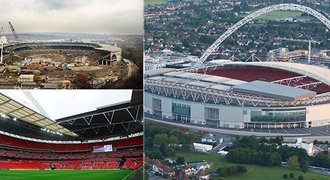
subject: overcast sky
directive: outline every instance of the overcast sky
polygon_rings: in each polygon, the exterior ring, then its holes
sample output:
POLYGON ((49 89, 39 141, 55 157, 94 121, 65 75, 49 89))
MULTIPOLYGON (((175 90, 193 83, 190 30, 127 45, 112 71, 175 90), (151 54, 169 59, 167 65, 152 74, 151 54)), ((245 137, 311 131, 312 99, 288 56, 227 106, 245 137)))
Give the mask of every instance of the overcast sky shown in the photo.
POLYGON ((66 32, 108 34, 143 34, 143 0, 0 0, 1 4, 0 27, 4 27, 4 29, 8 34, 8 21, 11 21, 15 29, 18 33, 27 32, 66 32))
MULTIPOLYGON (((30 91, 33 96, 39 103, 47 113, 53 120, 60 118, 69 116, 90 111, 94 110, 98 107, 103 106, 114 104, 120 102, 126 101, 131 99, 132 90, 37 90, 30 91)), ((25 95, 21 90, 3 90, 1 92, 28 107, 39 112, 33 104, 25 95)))

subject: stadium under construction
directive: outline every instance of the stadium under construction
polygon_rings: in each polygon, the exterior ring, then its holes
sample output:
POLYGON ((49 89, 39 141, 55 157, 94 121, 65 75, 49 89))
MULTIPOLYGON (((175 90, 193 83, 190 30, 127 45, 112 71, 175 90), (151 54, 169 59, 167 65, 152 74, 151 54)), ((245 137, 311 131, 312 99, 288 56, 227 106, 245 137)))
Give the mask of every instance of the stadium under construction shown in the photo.
POLYGON ((5 89, 31 89, 35 88, 46 89, 59 89, 66 88, 70 89, 83 88, 106 88, 111 87, 111 84, 120 81, 124 81, 130 77, 136 69, 136 65, 129 60, 122 57, 122 50, 114 43, 103 42, 99 43, 93 43, 78 41, 67 40, 63 41, 55 41, 50 40, 46 41, 22 41, 10 23, 15 41, 8 42, 7 38, 4 36, 1 37, 1 60, 0 73, 1 79, 0 84, 0 88, 5 89))

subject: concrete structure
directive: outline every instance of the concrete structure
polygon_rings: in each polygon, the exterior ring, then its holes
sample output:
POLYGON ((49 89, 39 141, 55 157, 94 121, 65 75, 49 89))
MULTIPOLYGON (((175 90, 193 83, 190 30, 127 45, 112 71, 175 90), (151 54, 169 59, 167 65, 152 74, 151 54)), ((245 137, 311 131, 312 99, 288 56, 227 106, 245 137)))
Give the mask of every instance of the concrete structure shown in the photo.
POLYGON ((27 75, 23 74, 18 77, 18 82, 22 82, 20 83, 27 82, 33 82, 34 80, 34 75, 27 75))
POLYGON ((163 50, 159 51, 150 53, 147 52, 145 56, 145 60, 144 67, 145 71, 155 70, 158 69, 163 68, 170 65, 174 65, 178 64, 196 62, 198 59, 198 57, 194 56, 186 55, 181 53, 168 50, 163 50))
POLYGON ((309 51, 305 50, 301 50, 289 51, 289 49, 287 48, 280 48, 276 49, 270 50, 267 56, 268 56, 268 58, 275 61, 275 60, 282 61, 288 61, 304 59, 308 59, 309 51))
POLYGON ((311 53, 310 54, 311 50, 299 50, 289 51, 289 49, 285 48, 277 48, 279 49, 274 49, 269 51, 266 58, 272 61, 281 61, 288 62, 292 61, 309 60, 305 62, 309 64, 312 62, 313 63, 319 62, 317 63, 329 64, 330 62, 330 58, 329 54, 330 50, 322 50, 318 52, 311 53))
POLYGON ((121 48, 108 44, 100 44, 101 47, 95 49, 103 51, 108 52, 108 56, 107 54, 106 57, 99 61, 99 65, 110 65, 112 61, 120 61, 122 58, 122 52, 121 48))

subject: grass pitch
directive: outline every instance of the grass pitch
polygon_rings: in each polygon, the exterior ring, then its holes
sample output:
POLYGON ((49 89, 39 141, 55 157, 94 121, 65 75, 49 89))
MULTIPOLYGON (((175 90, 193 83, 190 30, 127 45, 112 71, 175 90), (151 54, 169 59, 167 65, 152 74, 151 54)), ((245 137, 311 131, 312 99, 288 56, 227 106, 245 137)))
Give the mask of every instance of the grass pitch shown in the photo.
POLYGON ((59 180, 123 180, 130 180, 135 179, 134 176, 135 172, 132 170, 53 170, 55 171, 49 170, 11 170, 7 171, 0 171, 0 179, 3 180, 59 180))
POLYGON ((167 3, 167 0, 146 0, 144 1, 145 5, 150 5, 163 4, 167 3))
POLYGON ((272 11, 274 12, 270 12, 259 17, 257 18, 262 19, 273 20, 287 18, 296 18, 301 17, 302 13, 303 12, 293 11, 272 11))
MULTIPOLYGON (((283 167, 268 167, 256 165, 245 164, 241 164, 247 168, 247 173, 239 175, 234 176, 230 176, 222 178, 212 178, 215 180, 219 179, 232 180, 284 180, 283 174, 287 174, 294 173, 295 177, 291 180, 297 180, 297 176, 303 175, 305 180, 328 180, 329 176, 319 174, 310 172, 304 173, 300 170, 291 168, 283 167)), ((180 153, 176 153, 176 157, 181 156, 185 158, 185 162, 188 162, 205 160, 210 162, 214 162, 214 166, 208 171, 216 171, 216 169, 220 167, 224 167, 234 165, 239 165, 233 163, 227 162, 224 157, 225 156, 211 154, 201 153, 189 152, 191 153, 184 153, 178 152, 180 153)))

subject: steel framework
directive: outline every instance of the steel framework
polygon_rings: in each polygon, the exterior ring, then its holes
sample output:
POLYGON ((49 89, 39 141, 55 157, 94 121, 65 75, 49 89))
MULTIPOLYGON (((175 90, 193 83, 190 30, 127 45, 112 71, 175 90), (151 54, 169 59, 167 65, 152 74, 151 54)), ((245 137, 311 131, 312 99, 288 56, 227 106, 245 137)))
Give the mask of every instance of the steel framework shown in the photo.
POLYGON ((167 97, 172 97, 177 99, 181 99, 191 101, 207 103, 220 104, 226 105, 245 106, 258 107, 256 106, 265 107, 276 107, 299 106, 308 106, 318 104, 324 104, 330 102, 330 92, 321 94, 314 97, 294 101, 290 101, 277 99, 258 96, 227 91, 217 90, 209 88, 198 87, 182 82, 177 82, 177 83, 155 80, 150 79, 146 79, 144 88, 146 92, 151 92, 152 94, 156 94, 167 97))
POLYGON ((307 76, 295 76, 297 77, 292 77, 278 80, 270 82, 273 83, 280 84, 288 86, 294 85, 293 84, 298 82, 304 79, 305 78, 307 78, 307 76))
POLYGON ((250 14, 241 20, 231 27, 224 33, 209 47, 195 64, 195 66, 199 66, 203 64, 206 59, 214 52, 218 49, 221 43, 223 42, 232 34, 237 30, 247 23, 251 22, 251 21, 260 16, 267 13, 278 10, 286 10, 301 11, 309 14, 313 16, 319 20, 329 29, 330 29, 330 20, 328 19, 320 13, 313 9, 302 5, 294 4, 279 4, 277 5, 269 6, 254 12, 250 14))
POLYGON ((79 131, 83 133, 87 130, 92 129, 97 135, 100 129, 100 128, 105 127, 109 130, 110 133, 113 133, 113 131, 116 125, 121 125, 127 133, 130 129, 135 128, 135 127, 131 127, 132 123, 135 126, 138 124, 142 124, 141 114, 143 109, 142 105, 134 105, 136 106, 131 106, 123 108, 113 109, 115 110, 110 110, 98 113, 94 113, 93 115, 89 115, 76 117, 69 118, 65 120, 58 121, 58 124, 62 125, 67 124, 74 125, 72 124, 79 125, 88 125, 89 127, 80 128, 72 130, 73 132, 77 132, 79 131), (115 122, 113 122, 115 114, 119 112, 126 112, 127 114, 128 119, 124 118, 123 121, 115 122), (102 115, 107 122, 107 123, 96 125, 93 124, 93 118, 98 115, 102 115), (83 119, 86 124, 76 124, 75 121, 81 119, 83 119))

